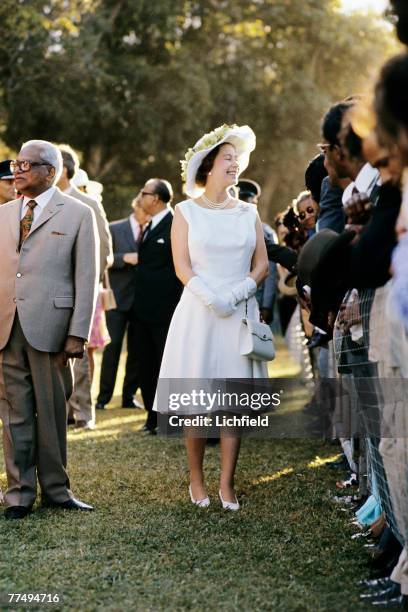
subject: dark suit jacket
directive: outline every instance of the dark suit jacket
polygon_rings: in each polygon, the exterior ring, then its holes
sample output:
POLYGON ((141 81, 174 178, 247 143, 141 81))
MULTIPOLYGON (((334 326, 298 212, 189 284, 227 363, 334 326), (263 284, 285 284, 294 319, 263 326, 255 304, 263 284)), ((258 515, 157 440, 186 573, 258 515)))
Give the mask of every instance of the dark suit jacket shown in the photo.
POLYGON ((135 298, 136 270, 137 266, 133 266, 123 261, 123 254, 130 252, 137 252, 138 248, 133 235, 129 218, 110 223, 109 227, 112 237, 114 260, 112 267, 108 270, 111 286, 114 293, 117 305, 117 309, 121 311, 129 311, 132 307, 135 298))
POLYGON ((330 183, 329 177, 325 177, 322 182, 321 197, 319 205, 320 209, 318 221, 318 231, 329 228, 338 233, 343 231, 345 227, 346 219, 342 202, 342 198, 343 190, 339 187, 330 183))
POLYGON ((139 261, 135 271, 135 296, 133 308, 134 313, 140 320, 152 323, 169 323, 175 308, 180 298, 183 286, 176 276, 172 256, 170 234, 173 217, 171 210, 158 224, 154 229, 150 230, 145 239, 139 246, 139 261))
POLYGON ((395 228, 401 205, 401 192, 398 186, 387 183, 380 187, 377 195, 378 203, 373 209, 372 216, 370 220, 361 232, 358 242, 349 248, 349 255, 347 277, 350 288, 364 289, 382 287, 390 278, 390 270, 392 253, 397 243, 395 228))
POLYGON ((269 261, 273 262, 278 263, 290 271, 294 271, 296 267, 297 261, 297 253, 293 250, 287 247, 275 244, 274 239, 268 235, 264 234, 265 242, 266 247, 269 261))

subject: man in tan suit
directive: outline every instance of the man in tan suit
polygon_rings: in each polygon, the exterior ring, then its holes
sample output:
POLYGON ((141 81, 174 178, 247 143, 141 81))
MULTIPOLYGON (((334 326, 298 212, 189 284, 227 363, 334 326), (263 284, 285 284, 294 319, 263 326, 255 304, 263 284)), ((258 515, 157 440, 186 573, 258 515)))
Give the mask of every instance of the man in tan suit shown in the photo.
POLYGON ((88 338, 96 299, 99 273, 98 249, 99 245, 94 214, 89 207, 62 193, 54 185, 62 169, 61 154, 55 146, 45 141, 30 141, 24 145, 12 166, 16 187, 23 197, 2 205, 0 211, 0 407, 3 424, 4 449, 8 486, 5 496, 6 518, 19 520, 29 513, 36 499, 38 475, 43 505, 73 510, 92 510, 91 506, 76 500, 71 492, 66 467, 66 402, 72 391, 71 358, 81 358, 88 338))
MULTIPOLYGON (((89 206, 94 211, 96 220, 100 244, 99 258, 100 266, 100 281, 102 281, 105 270, 113 264, 112 240, 106 215, 102 204, 78 189, 72 183, 72 179, 79 166, 79 159, 74 150, 68 145, 59 145, 63 161, 63 169, 57 185, 62 191, 89 206)), ((93 428, 95 421, 95 409, 92 402, 91 393, 91 388, 93 369, 93 354, 88 355, 88 351, 85 351, 83 360, 76 360, 74 366, 74 389, 69 402, 69 415, 73 415, 77 427, 93 428)))

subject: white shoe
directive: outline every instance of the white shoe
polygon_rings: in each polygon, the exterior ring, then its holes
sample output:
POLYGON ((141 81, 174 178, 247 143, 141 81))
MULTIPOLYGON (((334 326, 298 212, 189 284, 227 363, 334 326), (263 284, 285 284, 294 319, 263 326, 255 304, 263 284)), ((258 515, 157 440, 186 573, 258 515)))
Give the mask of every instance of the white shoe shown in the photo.
POLYGON ((190 483, 189 487, 189 491, 191 502, 195 505, 201 508, 206 508, 210 505, 210 501, 209 497, 207 497, 201 500, 195 500, 192 494, 191 485, 190 483))
POLYGON ((236 511, 240 509, 240 505, 236 497, 235 498, 236 501, 234 502, 225 501, 222 496, 221 491, 220 489, 219 492, 219 496, 222 503, 222 505, 223 509, 227 510, 236 511))

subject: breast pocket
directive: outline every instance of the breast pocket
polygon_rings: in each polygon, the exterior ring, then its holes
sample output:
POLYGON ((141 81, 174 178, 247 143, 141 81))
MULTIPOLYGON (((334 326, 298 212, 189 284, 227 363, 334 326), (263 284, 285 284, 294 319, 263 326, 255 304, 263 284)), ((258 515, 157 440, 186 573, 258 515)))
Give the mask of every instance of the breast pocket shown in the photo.
POLYGON ((73 309, 74 307, 74 297, 70 296, 64 296, 60 297, 55 297, 54 300, 54 306, 57 308, 69 308, 73 309))

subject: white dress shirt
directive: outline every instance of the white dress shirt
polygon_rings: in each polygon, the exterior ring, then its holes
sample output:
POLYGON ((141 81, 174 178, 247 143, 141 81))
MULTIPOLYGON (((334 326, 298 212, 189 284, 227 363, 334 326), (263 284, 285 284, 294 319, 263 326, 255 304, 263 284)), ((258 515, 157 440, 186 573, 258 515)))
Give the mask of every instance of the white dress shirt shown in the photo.
POLYGON ((166 208, 158 213, 152 217, 151 222, 150 229, 149 227, 149 232, 153 230, 160 222, 166 215, 170 213, 170 207, 166 207, 166 208))
POLYGON ((23 219, 28 209, 27 203, 32 200, 36 200, 37 206, 34 207, 33 212, 34 213, 32 226, 34 226, 46 206, 49 202, 56 191, 56 187, 51 187, 39 195, 34 198, 24 196, 21 208, 20 219, 23 219))
POLYGON ((135 242, 138 242, 140 236, 141 230, 140 226, 136 219, 135 218, 134 214, 131 214, 129 218, 130 223, 133 235, 135 242))
POLYGON ((352 197, 354 188, 356 188, 358 192, 367 194, 369 196, 377 183, 378 183, 380 178, 379 171, 368 163, 366 163, 361 169, 354 182, 351 182, 345 189, 343 193, 342 199, 343 205, 352 197))

